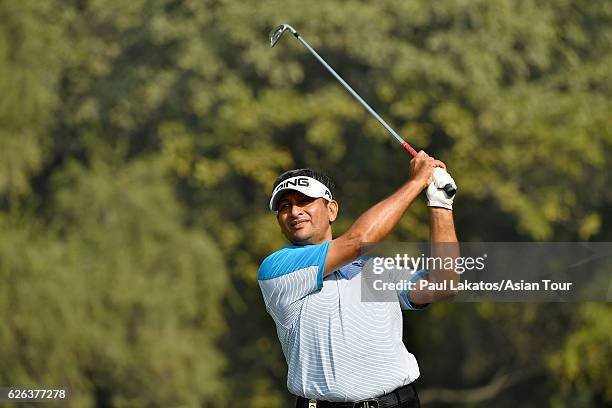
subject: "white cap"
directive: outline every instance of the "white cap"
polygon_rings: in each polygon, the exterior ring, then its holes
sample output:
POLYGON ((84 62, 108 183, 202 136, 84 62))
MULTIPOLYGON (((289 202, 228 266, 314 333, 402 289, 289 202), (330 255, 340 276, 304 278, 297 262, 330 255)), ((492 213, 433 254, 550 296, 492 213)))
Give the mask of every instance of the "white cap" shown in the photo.
POLYGON ((297 191, 307 196, 314 198, 323 198, 329 201, 333 199, 331 192, 324 184, 313 178, 306 176, 297 176, 285 180, 276 186, 273 191, 269 206, 271 211, 278 211, 278 202, 284 191, 291 190, 297 191))

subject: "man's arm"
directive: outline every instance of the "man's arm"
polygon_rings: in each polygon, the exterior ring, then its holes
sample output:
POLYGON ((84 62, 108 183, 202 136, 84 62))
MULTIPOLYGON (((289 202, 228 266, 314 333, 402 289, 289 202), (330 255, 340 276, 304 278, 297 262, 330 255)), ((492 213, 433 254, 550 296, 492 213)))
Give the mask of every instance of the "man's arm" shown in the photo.
MULTIPOLYGON (((460 252, 455 231, 452 210, 443 208, 429 207, 430 219, 431 257, 444 259, 449 257, 455 259, 460 256, 460 252)), ((409 291, 409 300, 416 305, 430 303, 448 298, 457 294, 457 291, 452 289, 459 281, 459 276, 453 268, 446 269, 432 269, 428 274, 421 278, 430 282, 435 283, 446 281, 446 290, 439 290, 419 289, 418 283, 416 289, 409 291)))
POLYGON ((410 161, 411 179, 392 195, 373 206, 357 219, 343 235, 331 241, 325 263, 324 276, 330 273, 360 256, 361 247, 362 243, 375 243, 380 241, 388 234, 399 221, 401 217, 414 200, 431 182, 433 170, 436 166, 445 167, 443 163, 428 156, 425 152, 421 151, 410 161))

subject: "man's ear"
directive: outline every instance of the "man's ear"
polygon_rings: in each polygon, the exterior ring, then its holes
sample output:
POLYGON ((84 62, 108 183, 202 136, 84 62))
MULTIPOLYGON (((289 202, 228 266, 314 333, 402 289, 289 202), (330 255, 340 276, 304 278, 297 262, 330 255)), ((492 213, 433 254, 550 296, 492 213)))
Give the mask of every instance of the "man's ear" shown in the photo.
POLYGON ((334 200, 332 200, 327 203, 328 215, 330 224, 336 220, 338 214, 339 208, 338 202, 334 200))

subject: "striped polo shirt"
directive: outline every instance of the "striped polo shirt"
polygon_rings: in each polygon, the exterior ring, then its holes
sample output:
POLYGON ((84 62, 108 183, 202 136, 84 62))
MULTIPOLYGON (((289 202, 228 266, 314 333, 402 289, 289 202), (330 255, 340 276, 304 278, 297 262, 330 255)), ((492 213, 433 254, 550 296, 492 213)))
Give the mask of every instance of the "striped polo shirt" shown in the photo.
MULTIPOLYGON (((335 271, 324 278, 323 274, 326 255, 331 241, 322 244, 302 246, 288 246, 268 256, 261 264, 258 275, 259 283, 267 310, 276 324, 277 332, 288 365, 287 388, 292 394, 311 399, 334 401, 354 401, 381 396, 412 382, 419 376, 419 368, 415 357, 407 351, 402 341, 402 310, 418 310, 423 308, 409 303, 407 291, 398 292, 398 302, 361 302, 360 280, 364 259, 359 259, 335 271)), ((414 274, 413 281, 419 280, 423 273, 414 274)))

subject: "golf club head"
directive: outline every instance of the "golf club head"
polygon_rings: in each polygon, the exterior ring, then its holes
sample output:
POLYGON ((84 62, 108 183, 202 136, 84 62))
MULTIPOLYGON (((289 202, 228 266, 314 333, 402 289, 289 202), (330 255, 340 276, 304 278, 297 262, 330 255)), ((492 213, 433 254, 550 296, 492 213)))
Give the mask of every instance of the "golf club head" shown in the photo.
POLYGON ((280 39, 285 31, 288 30, 293 34, 296 35, 297 31, 287 24, 281 24, 270 32, 270 47, 272 48, 280 39))

